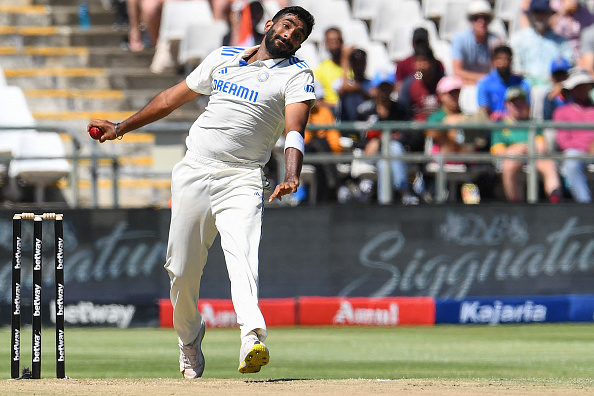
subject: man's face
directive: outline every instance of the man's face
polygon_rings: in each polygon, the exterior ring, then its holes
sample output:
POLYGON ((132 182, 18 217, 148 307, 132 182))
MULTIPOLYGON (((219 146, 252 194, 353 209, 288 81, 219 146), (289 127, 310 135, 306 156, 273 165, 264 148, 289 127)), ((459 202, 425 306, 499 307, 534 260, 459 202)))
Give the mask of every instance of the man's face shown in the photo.
POLYGON ((423 73, 423 75, 430 75, 433 71, 433 60, 425 56, 422 56, 418 55, 414 57, 414 62, 415 70, 423 73))
POLYGON ((580 84, 571 90, 571 94, 576 101, 580 102, 584 102, 588 100, 589 98, 589 93, 592 88, 592 84, 580 84))
POLYGON ((533 28, 539 33, 542 34, 546 33, 549 29, 549 20, 552 14, 546 11, 531 11, 529 14, 529 19, 533 28))
POLYGON ((493 57, 493 65, 501 76, 507 76, 511 75, 511 69, 512 59, 508 54, 504 53, 499 53, 493 57))
POLYGON ((487 34, 489 25, 491 21, 491 16, 484 14, 479 14, 477 15, 473 15, 469 18, 473 32, 477 35, 483 36, 487 34))
POLYGON ((451 112, 456 112, 459 107, 459 103, 460 89, 455 89, 445 93, 440 94, 440 100, 443 106, 451 112))
POLYGON ((296 16, 291 14, 286 14, 276 22, 268 21, 265 28, 266 33, 265 38, 265 45, 268 52, 275 58, 287 58, 293 55, 300 47, 301 43, 305 40, 306 36, 305 24, 296 16))
POLYGON ((513 99, 506 102, 506 106, 508 110, 511 117, 516 120, 528 120, 530 116, 530 107, 525 97, 519 97, 514 99, 513 99))
POLYGON ((330 30, 326 32, 325 39, 325 46, 328 52, 334 57, 340 57, 343 45, 343 41, 341 33, 335 30, 330 30))

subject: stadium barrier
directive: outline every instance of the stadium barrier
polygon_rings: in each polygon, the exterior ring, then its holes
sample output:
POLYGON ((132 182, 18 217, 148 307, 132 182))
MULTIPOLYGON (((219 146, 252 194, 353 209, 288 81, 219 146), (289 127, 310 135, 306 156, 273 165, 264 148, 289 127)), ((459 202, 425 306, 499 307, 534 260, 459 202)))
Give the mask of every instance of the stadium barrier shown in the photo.
MULTIPOLYGON (((436 195, 436 203, 446 202, 447 176, 445 166, 448 161, 492 164, 495 159, 514 158, 526 161, 526 195, 528 203, 536 203, 538 199, 538 175, 535 164, 536 159, 549 158, 559 161, 564 158, 563 153, 553 151, 543 154, 536 154, 533 137, 543 130, 566 129, 594 129, 594 123, 563 123, 548 121, 525 121, 508 124, 484 122, 480 123, 464 123, 453 125, 434 123, 399 121, 384 121, 371 124, 366 122, 346 122, 328 125, 308 125, 306 129, 313 130, 338 129, 345 137, 354 135, 363 136, 368 129, 380 130, 382 143, 379 155, 361 157, 350 151, 337 155, 330 153, 308 153, 304 158, 304 164, 335 163, 350 163, 355 160, 363 160, 371 162, 397 160, 424 165, 432 162, 438 165, 435 175, 436 195), (529 130, 529 153, 521 156, 499 156, 495 158, 487 152, 477 153, 458 153, 433 155, 420 153, 408 153, 400 155, 391 155, 388 150, 393 130, 423 133, 427 129, 440 130, 458 129, 468 131, 481 131, 486 134, 503 128, 529 130)), ((39 131, 65 133, 71 137, 76 147, 73 154, 64 157, 73 162, 74 167, 70 179, 73 199, 70 205, 75 208, 80 208, 77 165, 79 160, 90 160, 95 170, 100 159, 111 161, 113 168, 113 208, 120 207, 120 199, 118 191, 119 167, 117 157, 100 154, 93 148, 90 156, 79 154, 81 146, 92 146, 93 142, 89 137, 88 141, 80 138, 80 131, 71 130, 67 127, 41 123, 31 126, 18 126, 0 125, 0 131, 35 129, 39 131)), ((189 132, 192 123, 184 122, 169 122, 159 121, 141 128, 142 132, 171 137, 172 134, 180 138, 189 132)), ((91 207, 96 207, 98 192, 96 173, 93 171, 91 207)), ((381 204, 389 204, 393 202, 392 189, 386 189, 378 199, 381 204)), ((0 162, 7 163, 14 159, 10 153, 0 153, 0 162)), ((390 185, 390 167, 386 167, 388 171, 382 174, 383 183, 390 185)), ((594 161, 594 155, 583 155, 576 158, 594 161)), ((33 156, 27 159, 42 159, 33 156)))

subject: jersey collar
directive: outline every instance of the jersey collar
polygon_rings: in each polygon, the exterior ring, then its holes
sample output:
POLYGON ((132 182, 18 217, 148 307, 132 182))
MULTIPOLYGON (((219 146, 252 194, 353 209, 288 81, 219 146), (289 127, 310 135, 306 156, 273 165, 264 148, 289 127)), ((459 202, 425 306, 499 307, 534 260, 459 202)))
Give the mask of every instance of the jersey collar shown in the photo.
MULTIPOLYGON (((255 53, 259 49, 260 45, 259 45, 245 49, 242 53, 239 54, 239 63, 241 67, 247 65, 245 58, 249 58, 249 55, 255 53)), ((262 64, 268 68, 272 68, 279 64, 288 59, 289 58, 274 58, 261 61, 257 61, 253 62, 262 64)))

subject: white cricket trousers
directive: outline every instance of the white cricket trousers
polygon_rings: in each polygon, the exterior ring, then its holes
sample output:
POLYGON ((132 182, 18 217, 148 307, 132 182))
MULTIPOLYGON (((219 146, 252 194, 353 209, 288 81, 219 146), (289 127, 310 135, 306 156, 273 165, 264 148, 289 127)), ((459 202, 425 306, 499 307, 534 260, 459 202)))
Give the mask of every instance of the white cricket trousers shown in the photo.
POLYGON ((242 337, 256 328, 262 340, 266 338, 266 325, 258 304, 258 252, 262 229, 263 199, 263 181, 261 168, 257 166, 238 166, 202 157, 188 151, 185 156, 172 170, 172 211, 165 268, 168 272, 171 284, 170 297, 174 310, 173 319, 174 327, 181 341, 185 344, 193 342, 197 336, 203 319, 197 308, 201 278, 207 259, 208 252, 218 232, 221 236, 221 243, 231 284, 231 295, 242 337))

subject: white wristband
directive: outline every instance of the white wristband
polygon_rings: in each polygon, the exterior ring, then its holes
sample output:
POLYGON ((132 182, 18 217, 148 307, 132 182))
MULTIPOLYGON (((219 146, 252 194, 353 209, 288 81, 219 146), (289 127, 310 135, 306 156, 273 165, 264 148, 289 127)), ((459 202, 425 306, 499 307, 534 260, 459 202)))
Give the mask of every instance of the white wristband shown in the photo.
POLYGON ((290 147, 294 148, 298 150, 303 154, 304 154, 304 139, 302 135, 297 131, 292 130, 288 132, 285 139, 285 145, 284 149, 286 152, 286 149, 290 147))

